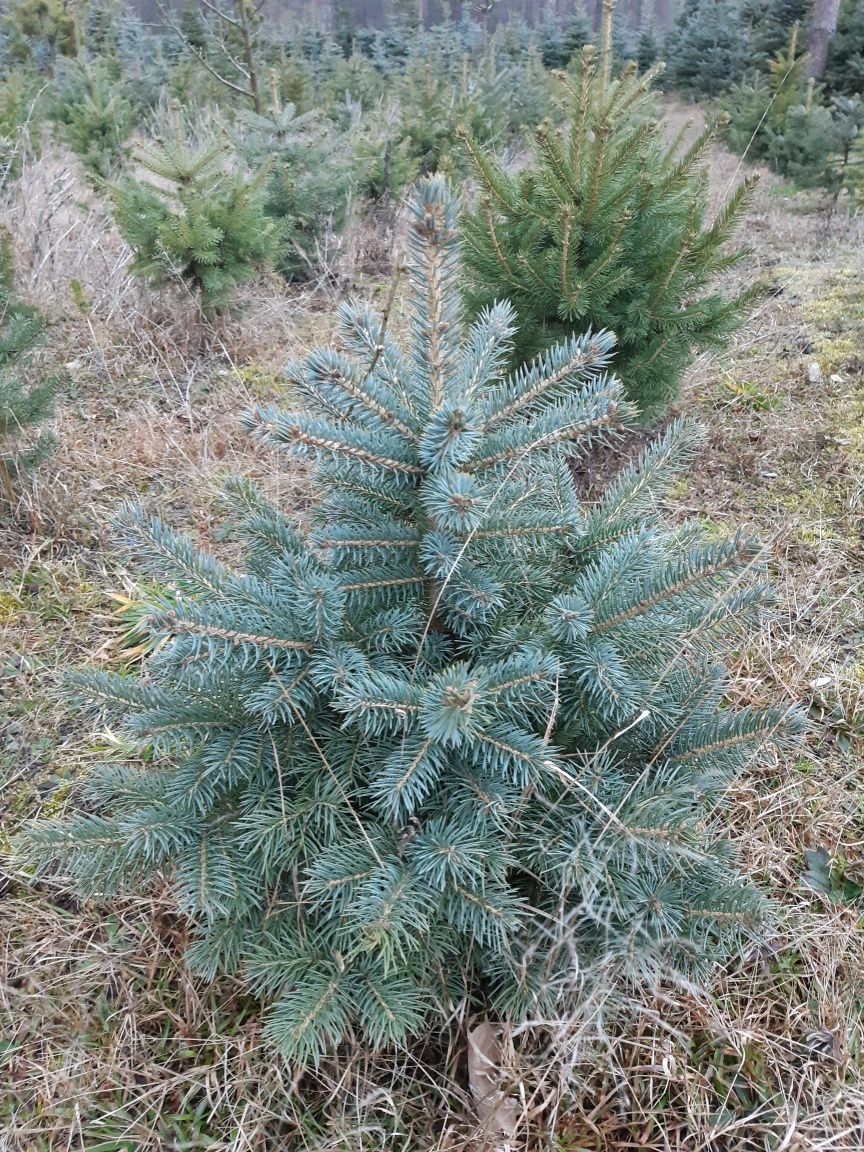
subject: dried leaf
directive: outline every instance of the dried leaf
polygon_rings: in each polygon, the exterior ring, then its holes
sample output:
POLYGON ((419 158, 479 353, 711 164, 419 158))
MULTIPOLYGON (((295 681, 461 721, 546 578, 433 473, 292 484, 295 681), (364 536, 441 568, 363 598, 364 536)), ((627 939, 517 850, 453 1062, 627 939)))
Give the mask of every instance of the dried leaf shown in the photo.
POLYGON ((484 1020, 468 1033, 468 1069, 469 1085, 479 1118, 486 1134, 495 1140, 497 1148, 509 1148, 509 1141, 515 1135, 518 1124, 518 1112, 516 1102, 501 1090, 501 1036, 504 1025, 484 1020))

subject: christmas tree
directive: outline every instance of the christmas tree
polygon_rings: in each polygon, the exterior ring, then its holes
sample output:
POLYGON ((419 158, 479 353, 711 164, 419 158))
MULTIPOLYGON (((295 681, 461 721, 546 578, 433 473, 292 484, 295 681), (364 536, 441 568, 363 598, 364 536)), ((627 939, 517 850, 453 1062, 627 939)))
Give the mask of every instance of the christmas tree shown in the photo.
POLYGON ((299 410, 259 409, 247 419, 251 430, 313 464, 317 497, 311 522, 303 533, 242 480, 230 492, 247 552, 235 571, 135 510, 121 518, 126 542, 168 591, 150 605, 149 630, 160 641, 142 678, 95 671, 77 677, 82 692, 117 715, 129 757, 90 776, 80 812, 31 827, 26 843, 36 860, 60 858, 86 892, 104 894, 164 872, 193 931, 189 960, 204 973, 241 969, 249 988, 270 1004, 264 1033, 289 1059, 312 1062, 351 1034, 375 1048, 444 1029, 468 1009, 514 1020, 568 1011, 593 964, 617 982, 678 973, 722 960, 756 925, 761 899, 739 873, 718 819, 725 786, 767 740, 790 741, 799 722, 783 709, 728 706, 722 656, 765 596, 749 579, 760 549, 744 536, 706 542, 695 527, 664 522, 658 496, 699 448, 694 432, 677 422, 590 507, 577 500, 567 463, 628 424, 634 415, 609 367, 614 341, 606 331, 570 338, 512 374, 505 372, 516 317, 499 302, 462 332, 456 200, 437 176, 421 183, 410 216, 411 343, 403 352, 365 305, 346 305, 340 312, 340 350, 319 348, 286 372, 299 410))
POLYGON ((534 135, 534 164, 513 175, 504 164, 490 160, 474 138, 463 133, 480 187, 480 203, 465 218, 468 308, 474 316, 500 298, 510 298, 519 317, 518 356, 531 356, 576 327, 610 328, 621 345, 616 365, 628 396, 647 414, 662 409, 675 395, 693 349, 723 341, 743 316, 755 289, 728 296, 710 290, 716 275, 741 260, 745 250, 729 251, 728 243, 744 207, 751 180, 742 183, 706 228, 706 178, 700 164, 718 126, 713 122, 683 154, 663 141, 654 113, 651 71, 640 78, 633 62, 611 83, 596 73, 593 48, 583 51, 580 73, 570 87, 571 123, 566 133, 544 125, 534 135))
POLYGON ((225 146, 217 143, 194 151, 186 145, 178 111, 173 139, 138 148, 134 158, 144 171, 143 179, 127 175, 110 187, 115 223, 134 253, 132 269, 156 286, 183 282, 200 303, 204 313, 212 314, 229 303, 234 288, 274 259, 278 245, 278 228, 264 210, 266 168, 251 177, 227 167, 225 146))
POLYGON ((793 180, 800 186, 824 184, 837 189, 857 130, 855 109, 835 103, 830 109, 822 101, 822 89, 806 75, 807 54, 799 51, 800 30, 797 24, 792 27, 787 46, 766 63, 764 75, 758 71, 751 82, 733 86, 720 103, 729 118, 723 133, 732 148, 751 157, 765 159, 773 170, 793 180))
POLYGON ((744 21, 738 0, 687 0, 667 38, 666 57, 670 82, 690 95, 714 97, 727 90, 733 82, 741 79, 752 60, 748 26, 744 21))
POLYGON ((841 0, 836 33, 830 44, 825 79, 826 86, 830 93, 853 97, 858 94, 864 97, 864 6, 857 0, 841 0))
POLYGON ((760 67, 787 47, 791 31, 796 25, 805 31, 804 40, 812 16, 813 0, 740 0, 741 18, 746 28, 752 63, 760 67))
POLYGON ((50 117, 60 128, 60 135, 81 161, 88 175, 104 181, 114 175, 126 155, 126 142, 132 131, 136 110, 132 102, 126 97, 122 80, 117 69, 100 59, 90 64, 82 64, 77 61, 66 62, 65 66, 59 65, 52 95, 50 117))
POLYGON ((266 171, 263 205, 265 214, 275 222, 279 238, 279 249, 275 264, 288 280, 307 279, 318 266, 316 247, 326 228, 340 229, 345 223, 353 181, 352 165, 344 155, 337 155, 337 142, 312 113, 297 115, 294 105, 281 103, 274 76, 271 76, 270 104, 264 115, 244 109, 237 114, 242 131, 237 138, 237 149, 252 168, 266 171))
POLYGON ((581 3, 563 20, 557 8, 546 8, 539 29, 540 48, 544 65, 549 68, 566 68, 572 59, 584 46, 593 40, 593 28, 581 3))

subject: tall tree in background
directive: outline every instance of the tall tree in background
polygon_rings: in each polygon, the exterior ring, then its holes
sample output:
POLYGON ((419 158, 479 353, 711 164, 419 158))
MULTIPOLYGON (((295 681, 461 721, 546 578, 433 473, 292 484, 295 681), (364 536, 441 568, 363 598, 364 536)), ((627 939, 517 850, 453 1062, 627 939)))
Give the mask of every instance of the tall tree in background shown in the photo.
POLYGON ((203 14, 213 18, 209 24, 201 26, 202 35, 190 34, 188 17, 195 14, 187 11, 178 25, 167 6, 160 4, 160 13, 167 24, 183 42, 186 48, 209 74, 231 92, 250 101, 255 112, 261 116, 265 111, 255 43, 260 24, 259 16, 264 0, 256 5, 247 0, 233 0, 233 14, 209 0, 201 0, 203 14))
POLYGON ((830 45, 827 68, 823 78, 829 93, 853 97, 857 94, 864 94, 864 4, 859 0, 843 0, 840 6, 836 32, 830 45))
POLYGON ((814 9, 809 40, 809 51, 810 55, 809 70, 811 76, 820 79, 825 73, 830 45, 837 28, 840 0, 815 0, 814 9))

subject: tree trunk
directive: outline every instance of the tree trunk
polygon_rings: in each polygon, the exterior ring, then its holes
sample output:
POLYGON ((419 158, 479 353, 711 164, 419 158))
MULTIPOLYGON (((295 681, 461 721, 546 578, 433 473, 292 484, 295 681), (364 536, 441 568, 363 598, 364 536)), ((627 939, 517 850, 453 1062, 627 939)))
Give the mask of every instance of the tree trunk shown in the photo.
POLYGON ((616 0, 603 0, 600 34, 600 63, 601 85, 604 91, 608 88, 611 74, 612 52, 612 27, 616 0))
POLYGON ((236 0, 235 10, 241 28, 243 41, 244 59, 248 72, 249 91, 255 111, 260 116, 263 112, 257 68, 252 42, 252 34, 246 0, 236 0))
POLYGON ((830 44, 836 31, 840 4, 840 0, 816 0, 809 40, 809 75, 820 80, 825 72, 830 44))

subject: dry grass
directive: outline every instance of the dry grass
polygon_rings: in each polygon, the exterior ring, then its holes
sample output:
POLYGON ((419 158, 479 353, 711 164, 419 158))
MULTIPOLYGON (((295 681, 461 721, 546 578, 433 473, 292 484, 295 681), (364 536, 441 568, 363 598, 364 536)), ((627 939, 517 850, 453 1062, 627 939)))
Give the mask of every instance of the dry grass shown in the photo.
MULTIPOLYGON (((811 211, 765 179, 750 208, 744 231, 755 252, 745 275, 756 269, 778 288, 725 353, 700 358, 688 381, 682 406, 708 425, 710 447, 675 492, 675 510, 721 532, 746 521, 768 542, 779 595, 778 612, 738 658, 736 691, 743 700, 804 700, 817 723, 805 757, 755 764, 729 797, 725 813, 750 869, 777 901, 783 914, 762 947, 702 989, 669 987, 619 1009, 599 1045, 584 1019, 512 1038, 506 1065, 526 1116, 526 1141, 562 1150, 851 1150, 864 1148, 864 932, 864 811, 861 800, 861 698, 864 688, 861 543, 864 376, 864 223, 811 211), (805 852, 818 849, 831 861, 827 892, 805 885, 805 852)), ((117 632, 105 592, 135 582, 106 547, 106 520, 132 494, 216 548, 218 477, 236 471, 258 478, 281 503, 303 510, 304 477, 237 431, 237 414, 253 399, 279 397, 279 365, 329 333, 333 294, 359 280, 360 252, 385 262, 393 241, 359 229, 339 270, 308 292, 287 291, 275 281, 255 285, 238 317, 202 338, 183 299, 155 299, 128 277, 125 248, 68 156, 54 151, 26 163, 21 181, 0 207, 0 221, 13 229, 25 291, 53 320, 51 347, 70 378, 56 423, 60 444, 0 531, 3 723, 0 768, 7 781, 7 829, 26 814, 58 805, 66 788, 99 753, 56 689, 63 668, 109 655, 117 632)), ((79 907, 58 891, 13 876, 5 898, 0 959, 0 1146, 14 1152, 61 1149, 461 1148, 475 1145, 458 1045, 436 1060, 453 1075, 405 1093, 423 1054, 405 1054, 372 1067, 356 1052, 298 1086, 260 1046, 258 1010, 230 980, 209 988, 190 978, 182 963, 183 928, 160 893, 111 909, 79 907)), ((718 148, 710 172, 718 199, 733 180, 739 162, 718 148)), ((368 278, 363 293, 384 293, 386 285, 368 278)))

